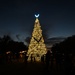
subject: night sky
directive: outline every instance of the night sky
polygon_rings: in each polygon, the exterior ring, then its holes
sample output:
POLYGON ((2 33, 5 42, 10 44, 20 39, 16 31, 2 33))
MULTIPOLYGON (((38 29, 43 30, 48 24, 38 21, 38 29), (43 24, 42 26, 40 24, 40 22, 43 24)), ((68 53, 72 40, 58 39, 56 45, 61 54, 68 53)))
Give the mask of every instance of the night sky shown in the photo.
POLYGON ((29 0, 25 1, 27 0, 3 0, 1 1, 0 2, 0 36, 6 35, 10 35, 14 40, 24 41, 25 38, 31 36, 31 35, 33 28, 35 20, 35 18, 34 14, 38 14, 38 13, 40 14, 39 18, 41 26, 42 26, 43 32, 44 33, 49 37, 47 38, 54 37, 67 37, 75 34, 75 2, 71 0, 51 0, 53 1, 47 0, 33 0, 27 1, 29 0))

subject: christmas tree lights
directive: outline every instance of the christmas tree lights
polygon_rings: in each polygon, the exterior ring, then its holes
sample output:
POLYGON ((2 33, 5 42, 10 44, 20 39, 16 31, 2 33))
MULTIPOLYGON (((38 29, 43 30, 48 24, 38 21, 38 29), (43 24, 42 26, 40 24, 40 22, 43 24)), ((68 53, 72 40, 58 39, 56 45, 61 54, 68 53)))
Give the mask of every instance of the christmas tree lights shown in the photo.
MULTIPOLYGON (((27 55, 28 55, 28 61, 30 61, 32 59, 32 61, 40 61, 41 60, 41 56, 46 54, 47 51, 47 49, 46 49, 46 45, 44 44, 44 40, 42 35, 42 30, 41 30, 41 27, 39 22, 38 17, 36 17, 35 24, 34 24, 34 29, 33 28, 32 37, 30 41, 29 48, 28 49, 27 55)), ((37 15, 36 15, 37 16, 37 15)))

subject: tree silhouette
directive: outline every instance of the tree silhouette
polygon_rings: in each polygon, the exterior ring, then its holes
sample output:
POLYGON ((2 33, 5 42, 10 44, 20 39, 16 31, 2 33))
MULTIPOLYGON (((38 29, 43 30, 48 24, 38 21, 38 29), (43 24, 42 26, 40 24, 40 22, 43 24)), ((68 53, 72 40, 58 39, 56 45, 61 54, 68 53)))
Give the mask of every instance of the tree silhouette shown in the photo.
POLYGON ((18 52, 22 50, 27 50, 28 49, 26 45, 25 46, 23 42, 17 42, 12 40, 10 36, 6 35, 5 34, 3 38, 0 38, 0 51, 1 53, 5 53, 7 51, 18 52))
POLYGON ((64 67, 65 65, 66 71, 67 73, 71 73, 73 68, 75 68, 74 66, 75 62, 75 35, 74 35, 70 37, 69 37, 62 42, 58 43, 60 44, 55 44, 52 48, 52 50, 53 54, 56 59, 57 64, 58 63, 61 62, 61 63, 64 62, 64 67), (64 60, 64 61, 63 62, 63 60, 64 60), (57 61, 58 61, 59 62, 57 62, 57 61))

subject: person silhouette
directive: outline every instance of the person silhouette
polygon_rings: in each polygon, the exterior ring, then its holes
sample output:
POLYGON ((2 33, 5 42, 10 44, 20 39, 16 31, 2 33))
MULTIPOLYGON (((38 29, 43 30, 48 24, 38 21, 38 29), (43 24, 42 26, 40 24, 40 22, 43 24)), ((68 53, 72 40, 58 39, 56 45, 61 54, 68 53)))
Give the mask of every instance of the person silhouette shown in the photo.
POLYGON ((50 51, 48 50, 46 54, 46 68, 48 69, 49 68, 50 56, 50 51))
POLYGON ((32 61, 33 55, 31 53, 31 63, 32 61))
POLYGON ((44 62, 44 55, 42 55, 41 58, 41 62, 45 63, 44 62))
POLYGON ((28 56, 26 54, 27 54, 26 52, 24 57, 26 59, 24 60, 27 65, 27 63, 28 56))

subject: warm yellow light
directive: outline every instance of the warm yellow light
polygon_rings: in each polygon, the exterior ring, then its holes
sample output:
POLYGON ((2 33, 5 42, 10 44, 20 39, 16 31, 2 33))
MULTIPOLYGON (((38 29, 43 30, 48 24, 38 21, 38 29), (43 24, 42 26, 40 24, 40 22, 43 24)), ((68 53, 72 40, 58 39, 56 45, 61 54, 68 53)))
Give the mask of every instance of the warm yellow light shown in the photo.
POLYGON ((41 26, 40 25, 39 21, 40 20, 35 20, 35 24, 34 27, 31 40, 29 46, 27 54, 28 55, 28 59, 30 62, 32 56, 33 61, 35 57, 35 61, 40 61, 41 60, 41 56, 45 54, 46 54, 47 50, 46 49, 46 45, 45 47, 44 40, 42 34, 41 26), (36 22, 37 21, 37 24, 36 22))

